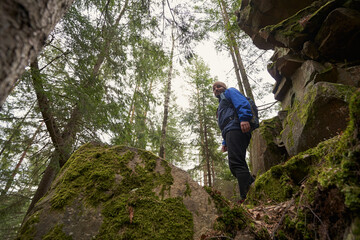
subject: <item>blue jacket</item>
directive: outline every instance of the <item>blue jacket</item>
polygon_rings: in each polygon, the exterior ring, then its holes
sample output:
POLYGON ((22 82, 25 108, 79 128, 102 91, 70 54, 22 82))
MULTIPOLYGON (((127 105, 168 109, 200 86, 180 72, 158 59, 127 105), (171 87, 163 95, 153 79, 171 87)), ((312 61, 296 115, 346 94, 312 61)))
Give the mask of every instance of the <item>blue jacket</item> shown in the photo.
MULTIPOLYGON (((252 113, 250 104, 244 95, 241 94, 237 89, 233 88, 227 88, 223 94, 224 96, 219 98, 219 104, 218 108, 217 113, 218 124, 221 130, 223 139, 225 140, 226 133, 231 130, 241 130, 240 122, 245 121, 250 121, 252 118, 252 113)), ((223 145, 226 145, 224 140, 223 145)))

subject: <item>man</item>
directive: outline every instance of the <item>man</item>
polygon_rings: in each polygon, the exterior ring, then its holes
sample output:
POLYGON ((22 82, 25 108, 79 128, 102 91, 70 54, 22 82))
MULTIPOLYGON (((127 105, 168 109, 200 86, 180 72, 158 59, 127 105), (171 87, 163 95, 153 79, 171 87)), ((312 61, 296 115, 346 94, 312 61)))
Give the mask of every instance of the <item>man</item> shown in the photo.
POLYGON ((237 178, 241 197, 239 203, 242 203, 245 199, 250 186, 254 182, 254 178, 250 174, 248 166, 246 162, 246 150, 249 144, 251 137, 251 130, 250 121, 252 117, 252 113, 250 104, 246 98, 237 89, 233 88, 227 89, 225 83, 218 81, 213 84, 213 93, 219 100, 219 104, 217 112, 217 116, 218 124, 221 130, 223 139, 222 150, 224 152, 228 152, 229 167, 233 175, 237 178))

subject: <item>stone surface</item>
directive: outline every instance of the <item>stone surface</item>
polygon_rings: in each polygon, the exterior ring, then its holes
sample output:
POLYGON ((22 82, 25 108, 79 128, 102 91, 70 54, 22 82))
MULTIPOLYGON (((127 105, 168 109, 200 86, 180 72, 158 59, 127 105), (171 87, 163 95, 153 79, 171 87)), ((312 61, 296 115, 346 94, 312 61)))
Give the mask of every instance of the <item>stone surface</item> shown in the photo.
POLYGON ((218 216, 215 206, 207 192, 199 185, 191 179, 188 173, 168 163, 147 151, 121 146, 108 147, 91 144, 86 144, 74 153, 63 168, 46 196, 38 202, 31 213, 27 216, 20 232, 20 239, 42 239, 51 233, 60 232, 64 236, 70 236, 74 239, 104 239, 129 238, 135 234, 138 239, 146 237, 163 239, 165 235, 173 239, 185 237, 181 233, 188 233, 186 239, 190 236, 194 239, 199 239, 201 235, 209 230, 218 216), (58 227, 61 230, 55 231, 58 227))
POLYGON ((254 44, 258 47, 264 49, 269 49, 274 47, 270 44, 264 39, 259 35, 259 30, 264 27, 268 25, 276 24, 289 17, 308 5, 309 5, 314 1, 308 0, 301 1, 293 0, 288 1, 284 0, 269 0, 265 1, 261 0, 251 0, 247 1, 242 1, 241 9, 238 15, 238 21, 240 28, 246 32, 253 40, 254 44))
POLYGON ((337 135, 346 128, 349 117, 348 102, 351 95, 354 91, 353 87, 324 82, 320 82, 313 85, 308 88, 304 97, 301 101, 297 101, 291 109, 284 124, 284 129, 281 136, 287 150, 290 156, 293 156, 299 153, 315 146, 320 142, 337 135))
POLYGON ((291 77, 292 85, 292 89, 295 94, 295 99, 293 100, 300 100, 304 97, 305 87, 313 82, 314 82, 315 77, 325 70, 324 66, 318 62, 310 60, 308 60, 301 65, 291 77))
POLYGON ((356 87, 360 87, 360 65, 356 65, 358 66, 354 66, 346 68, 338 68, 337 71, 337 82, 346 85, 348 85, 356 87))
POLYGON ((311 41, 306 41, 303 45, 303 47, 301 53, 307 57, 313 60, 315 60, 319 58, 319 52, 315 44, 311 41))
POLYGON ((283 21, 276 24, 266 26, 259 31, 259 35, 264 38, 266 42, 272 44, 273 46, 290 48, 299 52, 303 47, 304 42, 312 40, 316 34, 320 27, 322 23, 326 18, 329 13, 336 8, 340 6, 341 2, 337 1, 317 0, 319 1, 313 1, 313 3, 302 9, 283 21))
POLYGON ((281 81, 276 82, 275 86, 273 90, 274 96, 275 99, 279 101, 283 101, 284 98, 291 88, 291 80, 284 77, 283 77, 281 81))
POLYGON ((235 179, 232 181, 220 179, 215 179, 214 182, 214 189, 215 189, 221 192, 221 195, 225 197, 226 199, 233 200, 235 201, 240 200, 240 196, 238 184, 236 179, 235 179))
POLYGON ((251 173, 257 176, 267 171, 273 166, 277 165, 286 161, 288 157, 286 150, 279 136, 282 129, 281 120, 276 115, 276 117, 261 122, 260 127, 253 132, 252 136, 250 152, 250 157, 251 173))
POLYGON ((316 36, 316 42, 319 47, 318 49, 322 56, 328 59, 347 60, 354 60, 359 58, 360 50, 360 13, 359 11, 347 8, 337 8, 330 13, 325 20, 316 36))

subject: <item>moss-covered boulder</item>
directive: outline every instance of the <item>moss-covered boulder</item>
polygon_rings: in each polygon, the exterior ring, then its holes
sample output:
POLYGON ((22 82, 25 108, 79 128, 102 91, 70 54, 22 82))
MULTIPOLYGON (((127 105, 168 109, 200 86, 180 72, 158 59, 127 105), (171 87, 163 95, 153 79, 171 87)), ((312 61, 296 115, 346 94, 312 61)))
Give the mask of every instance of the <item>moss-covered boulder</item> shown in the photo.
POLYGON ((254 187, 249 190, 247 201, 253 205, 272 204, 286 201, 292 199, 291 204, 294 211, 283 212, 282 221, 278 223, 278 228, 272 234, 274 239, 360 239, 359 223, 360 215, 360 133, 360 91, 357 91, 352 97, 350 104, 350 120, 346 129, 342 134, 320 143, 316 147, 312 148, 293 157, 285 163, 273 167, 268 171, 256 179, 254 187))
POLYGON ((295 101, 292 106, 284 123, 284 127, 281 136, 287 150, 290 156, 293 156, 299 153, 315 146, 319 143, 340 133, 346 128, 349 117, 348 105, 351 96, 355 89, 353 87, 344 85, 324 82, 320 82, 310 86, 303 99, 295 101))
POLYGON ((146 151, 122 146, 104 146, 90 143, 83 146, 74 153, 61 170, 47 195, 38 202, 32 211, 27 215, 19 235, 19 239, 198 239, 200 235, 212 228, 212 224, 217 217, 217 211, 214 204, 204 189, 190 178, 186 172, 175 167, 151 153, 146 151))
POLYGON ((277 165, 286 161, 288 157, 288 155, 284 145, 282 142, 280 135, 282 128, 281 122, 278 116, 274 117, 274 118, 262 121, 259 128, 255 130, 252 134, 250 149, 250 163, 251 173, 257 176, 267 171, 273 166, 277 165))
POLYGON ((295 0, 269 0, 265 1, 261 0, 242 0, 241 3, 241 8, 238 15, 238 21, 240 28, 246 32, 253 40, 254 44, 258 47, 264 49, 268 49, 273 48, 273 45, 268 42, 263 38, 259 36, 259 30, 269 25, 276 24, 288 18, 293 15, 297 12, 313 2, 313 0, 305 0, 301 1, 295 0))

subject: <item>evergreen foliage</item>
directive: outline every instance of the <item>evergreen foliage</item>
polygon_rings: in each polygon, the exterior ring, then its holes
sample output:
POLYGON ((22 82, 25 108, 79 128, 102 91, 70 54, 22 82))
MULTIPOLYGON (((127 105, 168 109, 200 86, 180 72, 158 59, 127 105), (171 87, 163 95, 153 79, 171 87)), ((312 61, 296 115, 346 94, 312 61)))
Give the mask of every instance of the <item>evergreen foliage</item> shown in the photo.
POLYGON ((210 76, 210 70, 203 60, 198 57, 194 57, 192 64, 186 70, 187 73, 190 79, 190 83, 193 89, 194 94, 190 98, 190 107, 184 119, 185 124, 190 127, 191 131, 195 136, 195 139, 190 143, 198 149, 199 153, 199 163, 194 168, 194 170, 204 171, 204 176, 203 180, 205 185, 212 186, 214 179, 215 179, 221 176, 226 176, 228 171, 228 167, 225 163, 224 156, 219 150, 221 143, 220 131, 217 125, 216 116, 216 109, 218 105, 218 99, 212 94, 212 84, 217 80, 210 76))
MULTIPOLYGON (((175 98, 171 92, 165 147, 166 160, 176 165, 191 165, 195 160, 194 174, 203 173, 205 165, 212 182, 215 178, 232 179, 224 155, 218 150, 221 140, 215 117, 217 101, 212 95, 211 84, 216 79, 210 76, 209 69, 204 62, 195 56, 193 48, 197 42, 207 37, 209 30, 216 31, 222 29, 216 9, 206 9, 207 13, 215 13, 209 18, 196 4, 205 5, 200 2, 193 2, 190 8, 182 3, 174 6, 164 1, 151 1, 77 0, 46 41, 44 49, 19 80, 0 112, 0 185, 1 189, 0 202, 0 235, 7 239, 14 239, 25 214, 43 177, 51 166, 54 175, 67 160, 71 153, 81 145, 88 142, 102 142, 114 144, 122 144, 158 152, 160 147, 161 128, 163 97, 171 60, 176 66, 193 63, 187 70, 193 90, 190 107, 185 114, 180 106, 175 105, 175 98), (173 60, 165 38, 171 26, 174 26, 177 43, 173 60), (186 136, 186 129, 184 125, 191 129, 191 136, 186 136)), ((232 18, 232 25, 236 33, 235 22, 232 18)), ((174 69, 175 76, 178 69, 174 69)))

